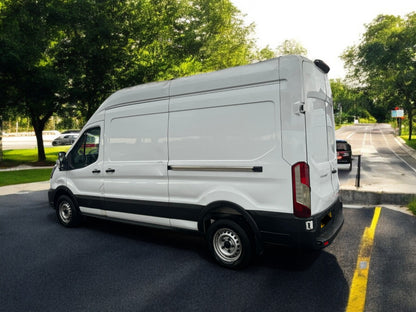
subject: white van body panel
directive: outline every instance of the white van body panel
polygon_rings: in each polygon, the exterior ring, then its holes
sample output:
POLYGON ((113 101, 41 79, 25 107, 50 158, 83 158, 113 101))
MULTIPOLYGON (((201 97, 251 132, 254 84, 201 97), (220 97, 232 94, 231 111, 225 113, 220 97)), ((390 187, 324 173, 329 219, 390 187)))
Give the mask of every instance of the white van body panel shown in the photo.
POLYGON ((294 56, 279 58, 280 102, 286 104, 280 105, 281 123, 282 156, 290 165, 300 161, 307 161, 307 153, 305 131, 306 133, 305 122, 305 118, 301 112, 301 107, 304 103, 304 92, 301 62, 294 56))
POLYGON ((229 197, 235 203, 248 209, 261 209, 267 211, 279 210, 289 212, 291 199, 286 196, 278 196, 276 188, 290 192, 291 186, 275 172, 290 171, 290 167, 281 157, 281 148, 279 131, 276 127, 276 120, 280 120, 280 113, 276 107, 276 99, 279 92, 279 85, 277 80, 270 82, 248 86, 244 89, 227 89, 217 92, 174 97, 170 103, 169 142, 169 165, 173 168, 179 167, 184 169, 169 171, 169 192, 171 201, 205 205, 229 197), (257 175, 243 169, 263 165, 264 174, 257 175), (194 103, 205 103, 205 108, 192 109, 194 103), (199 167, 202 170, 185 170, 199 167))
POLYGON ((168 152, 167 139, 168 113, 168 99, 146 103, 134 104, 107 110, 105 116, 105 148, 104 152, 105 166, 104 171, 110 169, 114 171, 105 175, 104 186, 106 197, 112 198, 168 202, 168 185, 167 174, 168 152))

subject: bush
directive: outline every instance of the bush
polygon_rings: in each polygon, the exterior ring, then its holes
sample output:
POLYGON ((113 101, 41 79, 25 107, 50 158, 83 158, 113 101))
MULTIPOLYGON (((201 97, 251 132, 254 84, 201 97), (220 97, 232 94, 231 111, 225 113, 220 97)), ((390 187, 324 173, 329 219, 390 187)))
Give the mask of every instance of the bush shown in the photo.
POLYGON ((416 198, 414 198, 408 205, 409 210, 415 215, 416 215, 416 198))

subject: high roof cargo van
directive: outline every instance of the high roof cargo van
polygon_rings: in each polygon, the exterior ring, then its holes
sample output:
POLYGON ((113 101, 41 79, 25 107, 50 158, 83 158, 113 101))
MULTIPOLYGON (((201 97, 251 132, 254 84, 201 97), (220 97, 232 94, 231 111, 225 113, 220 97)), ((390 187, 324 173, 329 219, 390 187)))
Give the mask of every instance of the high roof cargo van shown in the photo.
POLYGON ((145 84, 121 90, 110 96, 97 110, 84 127, 78 139, 67 154, 61 153, 51 177, 49 195, 50 205, 55 208, 59 222, 67 227, 79 225, 84 215, 145 225, 197 231, 205 235, 214 258, 223 266, 237 268, 246 266, 253 256, 262 252, 264 243, 319 249, 328 246, 338 233, 343 223, 342 204, 340 200, 332 97, 327 75, 329 68, 323 61, 313 61, 297 56, 285 56, 258 63, 167 81, 145 84))

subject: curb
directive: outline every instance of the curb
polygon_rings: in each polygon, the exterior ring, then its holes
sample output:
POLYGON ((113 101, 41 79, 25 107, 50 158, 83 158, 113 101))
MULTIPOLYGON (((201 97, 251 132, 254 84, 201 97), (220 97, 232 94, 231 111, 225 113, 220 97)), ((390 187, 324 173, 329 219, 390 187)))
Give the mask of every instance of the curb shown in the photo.
POLYGON ((341 199, 344 204, 349 204, 372 205, 381 205, 385 204, 406 206, 414 199, 416 199, 416 194, 402 193, 375 192, 364 191, 350 190, 346 190, 340 189, 341 199))
POLYGON ((34 166, 24 165, 20 165, 20 166, 8 168, 0 169, 0 172, 15 171, 27 170, 36 169, 50 169, 52 170, 54 166, 34 166))
POLYGON ((17 184, 5 186, 0 187, 0 196, 15 194, 24 194, 28 192, 40 191, 44 191, 49 189, 50 185, 49 179, 48 181, 37 182, 21 184, 17 184))

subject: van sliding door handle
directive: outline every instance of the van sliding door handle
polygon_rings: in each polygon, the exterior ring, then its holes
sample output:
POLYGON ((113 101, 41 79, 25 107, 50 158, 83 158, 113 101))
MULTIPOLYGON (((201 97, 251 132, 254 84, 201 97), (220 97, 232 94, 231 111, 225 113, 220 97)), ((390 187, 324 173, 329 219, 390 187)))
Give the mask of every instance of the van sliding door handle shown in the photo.
POLYGON ((96 169, 92 171, 93 174, 97 174, 101 172, 100 170, 96 169))
POLYGON ((114 173, 115 171, 115 169, 109 168, 106 170, 106 173, 114 173))

